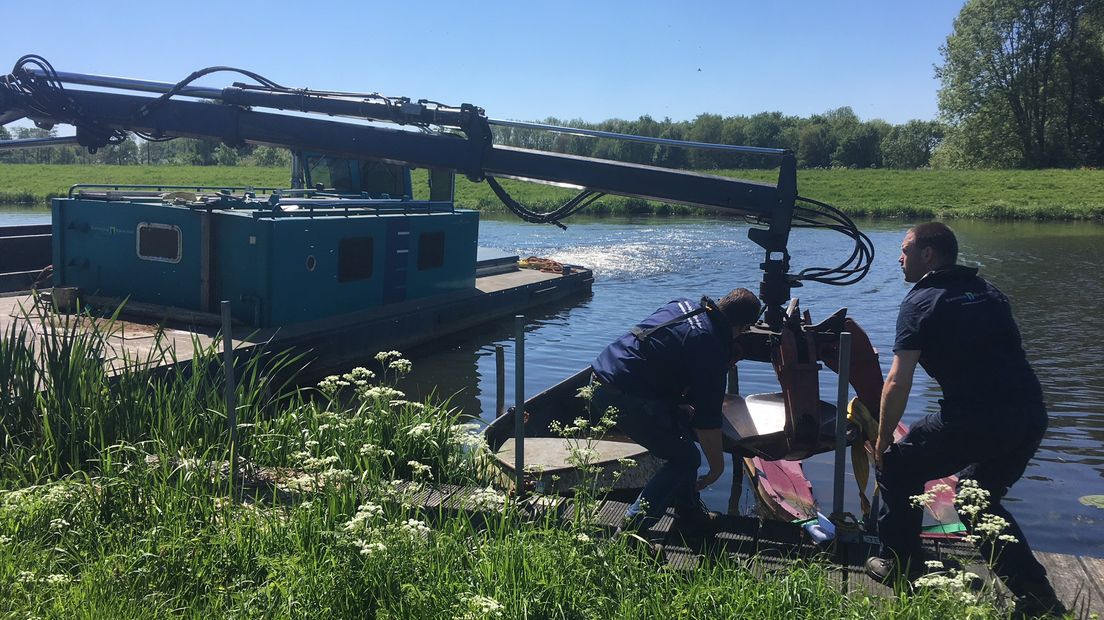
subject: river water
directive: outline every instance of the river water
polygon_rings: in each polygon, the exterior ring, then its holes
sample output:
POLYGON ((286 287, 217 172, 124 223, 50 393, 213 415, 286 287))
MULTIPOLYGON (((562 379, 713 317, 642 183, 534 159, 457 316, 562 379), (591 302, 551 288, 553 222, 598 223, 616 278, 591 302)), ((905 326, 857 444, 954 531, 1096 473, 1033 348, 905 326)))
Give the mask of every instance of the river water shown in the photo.
MULTIPOLYGON (((1080 497, 1104 492, 1104 339, 1096 331, 1099 300, 1104 298, 1103 268, 1104 227, 1092 224, 953 222, 961 244, 961 262, 975 265, 1011 298, 1028 353, 1046 392, 1052 422, 1039 452, 1006 500, 1037 550, 1104 556, 1104 509, 1080 504, 1080 497)), ((527 256, 536 255, 592 268, 596 274, 592 295, 571 305, 549 308, 527 317, 525 391, 532 395, 588 364, 604 346, 663 303, 678 297, 720 296, 735 286, 757 289, 761 251, 747 239, 747 225, 737 220, 694 218, 571 218, 567 231, 486 215, 480 227, 480 244, 527 256)), ((431 350, 413 351, 414 373, 402 387, 414 397, 434 391, 468 414, 488 420, 495 416, 495 344, 506 347, 506 403, 513 403, 513 319, 507 319, 438 342, 431 350)), ((909 223, 883 220, 859 222, 876 247, 875 267, 862 282, 845 288, 814 284, 793 290, 816 321, 843 306, 864 327, 881 353, 883 371, 889 368, 897 307, 907 290, 896 261, 900 242, 909 223)), ((831 232, 798 230, 790 238, 793 269, 837 265, 850 250, 846 238, 831 232)), ((937 410, 938 386, 919 371, 904 419, 908 423, 937 410)), ((777 382, 768 364, 740 363, 740 384, 742 393, 777 391, 777 382)), ((808 460, 805 468, 821 506, 831 506, 831 454, 808 460)), ((48 211, 0 207, 0 225, 48 222, 48 211)), ((727 508, 730 473, 703 494, 713 509, 727 508)), ((822 372, 822 399, 835 401, 835 374, 822 372)), ((851 481, 846 488, 848 509, 858 512, 851 481)), ((752 501, 745 488, 744 509, 752 501)))

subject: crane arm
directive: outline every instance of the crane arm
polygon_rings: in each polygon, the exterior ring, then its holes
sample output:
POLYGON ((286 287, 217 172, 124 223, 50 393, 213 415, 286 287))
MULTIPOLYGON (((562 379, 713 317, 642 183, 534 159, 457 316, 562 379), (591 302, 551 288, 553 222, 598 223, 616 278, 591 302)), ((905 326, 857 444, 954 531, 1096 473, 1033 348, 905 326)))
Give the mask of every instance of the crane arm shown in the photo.
MULTIPOLYGON (((0 125, 24 117, 44 128, 66 123, 76 127, 76 142, 92 150, 120 141, 131 131, 152 139, 175 137, 212 138, 232 146, 249 143, 358 159, 373 159, 410 166, 455 170, 476 181, 487 180, 507 205, 515 208, 495 178, 514 178, 580 187, 585 195, 614 194, 716 209, 747 217, 766 227, 749 229, 749 238, 765 250, 760 296, 767 306, 767 323, 778 327, 791 289, 803 276, 789 274, 788 239, 795 221, 815 224, 815 215, 797 215, 796 161, 791 150, 711 145, 720 148, 775 156, 779 162, 779 180, 775 185, 610 160, 493 145, 490 120, 481 108, 468 104, 457 106, 370 94, 337 93, 286 88, 255 74, 226 67, 204 69, 175 84, 80 74, 58 73, 43 59, 30 55, 20 59, 12 73, 0 78, 0 125), (258 81, 260 85, 235 85, 221 90, 190 85, 196 78, 221 70, 239 71, 258 81), (67 88, 63 83, 109 88, 119 92, 67 88), (362 121, 389 122, 388 128, 362 121), (414 132, 394 125, 426 129, 414 132), (447 128, 452 131, 427 131, 432 127, 447 128), (134 92, 161 93, 157 96, 138 95, 134 92)), ((850 233, 857 242, 862 234, 848 221, 827 227, 850 233)), ((819 281, 833 270, 817 270, 819 281)), ((641 138, 616 134, 603 134, 630 140, 641 138)), ((544 127, 551 131, 567 131, 571 128, 544 127)))

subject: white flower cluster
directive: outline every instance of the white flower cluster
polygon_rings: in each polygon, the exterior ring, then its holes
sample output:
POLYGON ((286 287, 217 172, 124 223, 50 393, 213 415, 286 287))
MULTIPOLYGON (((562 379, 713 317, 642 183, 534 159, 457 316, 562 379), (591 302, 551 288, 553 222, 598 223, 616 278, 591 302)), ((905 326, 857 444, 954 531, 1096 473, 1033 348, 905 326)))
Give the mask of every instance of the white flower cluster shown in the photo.
POLYGON ((958 492, 955 499, 955 503, 958 508, 959 512, 967 514, 972 518, 977 518, 978 514, 990 506, 990 495, 989 491, 978 486, 977 481, 972 479, 963 479, 959 485, 958 492))
POLYGON ((362 456, 371 457, 387 458, 395 455, 394 450, 387 449, 371 443, 365 443, 360 447, 358 451, 362 456))
MULTIPOLYGON (((978 594, 974 592, 973 585, 979 578, 975 573, 952 569, 946 572, 936 572, 921 576, 912 583, 918 588, 928 588, 945 594, 952 597, 965 604, 978 604, 978 594)), ((938 569, 943 567, 942 562, 928 562, 930 568, 932 564, 938 564, 938 569)))
POLYGON ((379 352, 375 355, 375 359, 382 365, 387 364, 390 360, 395 359, 399 359, 403 356, 400 352, 394 350, 390 351, 384 352, 379 352))
POLYGON ((398 375, 403 376, 410 373, 412 370, 412 362, 406 359, 401 358, 391 361, 388 365, 388 369, 395 371, 398 375))
POLYGON ((361 396, 367 399, 373 399, 379 401, 392 401, 404 398, 405 394, 401 391, 387 386, 377 386, 357 391, 361 396))
POLYGON ((400 526, 402 530, 408 534, 412 538, 422 538, 429 535, 430 529, 424 522, 416 519, 410 518, 400 526))
POLYGON ((20 571, 17 576, 17 580, 21 582, 30 584, 35 583, 43 583, 49 585, 62 585, 70 583, 73 580, 71 576, 63 574, 50 574, 39 579, 33 572, 27 571, 20 571))
POLYGON ((412 476, 416 479, 432 479, 432 467, 415 460, 407 461, 407 465, 411 468, 412 476))
POLYGON ((480 424, 468 423, 453 425, 450 430, 450 443, 465 450, 479 452, 487 449, 487 443, 485 438, 480 431, 481 427, 480 424))
POLYGON ((919 495, 910 496, 910 501, 914 506, 921 507, 928 507, 933 503, 938 495, 952 490, 950 486, 943 483, 934 485, 923 493, 919 495))
POLYGON ((433 431, 433 427, 431 423, 422 422, 408 429, 407 434, 413 438, 424 438, 429 436, 433 431))
POLYGON ((387 549, 386 545, 380 541, 372 542, 362 539, 354 540, 354 545, 359 548, 359 553, 365 556, 369 556, 381 553, 387 549))
POLYGON ((493 598, 476 594, 467 594, 461 598, 460 603, 464 611, 459 617, 460 620, 471 620, 502 617, 503 611, 503 605, 493 598))
POLYGON ((478 490, 471 496, 470 500, 472 508, 478 511, 490 511, 501 512, 506 502, 506 497, 494 489, 488 486, 488 487, 478 490))
POLYGON ((357 512, 349 521, 344 524, 343 529, 347 531, 370 529, 370 522, 379 519, 383 517, 383 507, 372 502, 366 502, 358 508, 357 512))
POLYGON ((12 536, 0 535, 0 545, 5 545, 10 544, 13 540, 12 536))

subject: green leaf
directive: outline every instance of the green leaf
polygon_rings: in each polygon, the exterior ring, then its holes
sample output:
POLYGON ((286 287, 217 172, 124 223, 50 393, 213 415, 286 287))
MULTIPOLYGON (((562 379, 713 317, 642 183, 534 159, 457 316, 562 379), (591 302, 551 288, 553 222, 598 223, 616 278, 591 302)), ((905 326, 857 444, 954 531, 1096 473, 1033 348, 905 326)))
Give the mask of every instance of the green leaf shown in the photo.
POLYGON ((1087 506, 1091 506, 1104 509, 1104 495, 1087 495, 1079 498, 1080 503, 1087 506))

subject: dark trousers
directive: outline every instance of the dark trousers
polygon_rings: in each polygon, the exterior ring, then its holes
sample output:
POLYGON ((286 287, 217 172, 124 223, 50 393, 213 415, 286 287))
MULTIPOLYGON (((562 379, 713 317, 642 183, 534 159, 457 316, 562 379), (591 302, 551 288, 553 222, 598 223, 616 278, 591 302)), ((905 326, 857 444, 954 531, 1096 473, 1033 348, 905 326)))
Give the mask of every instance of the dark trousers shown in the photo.
MULTIPOLYGON (((1017 542, 994 541, 992 536, 981 535, 980 552, 1015 595, 1021 596, 1034 591, 1037 585, 1046 583, 1046 571, 1033 555, 1023 532, 1001 501, 1011 485, 1023 475, 1027 465, 1039 446, 1047 425, 1046 411, 1042 404, 1025 406, 992 412, 960 411, 943 403, 942 412, 927 416, 911 427, 906 437, 891 447, 884 456, 883 469, 876 474, 883 496, 883 509, 879 519, 879 532, 885 557, 896 556, 901 562, 918 561, 923 509, 910 504, 910 496, 922 494, 925 482, 958 473, 960 481, 973 480, 990 494, 988 508, 984 511, 1004 518, 1010 525, 1001 533, 1013 536, 1017 542)), ((971 533, 980 516, 973 517, 959 511, 963 522, 971 533)))
POLYGON ((611 407, 617 409, 616 422, 617 429, 665 462, 646 484, 636 501, 628 509, 625 516, 631 527, 644 528, 654 525, 670 505, 679 511, 695 507, 698 497, 695 487, 701 456, 690 427, 676 414, 676 404, 664 400, 638 397, 624 393, 617 389, 597 384, 591 402, 591 414, 596 418, 605 414, 611 407))

